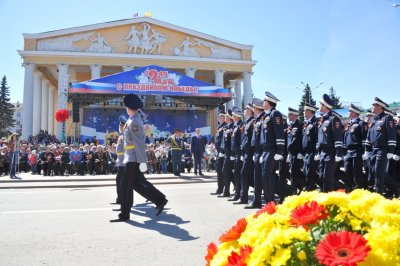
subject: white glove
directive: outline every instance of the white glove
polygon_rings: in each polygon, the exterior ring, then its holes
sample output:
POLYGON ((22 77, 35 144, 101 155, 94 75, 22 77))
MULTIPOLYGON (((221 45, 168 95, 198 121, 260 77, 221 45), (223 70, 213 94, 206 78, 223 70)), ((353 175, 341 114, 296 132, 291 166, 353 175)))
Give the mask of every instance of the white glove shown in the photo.
POLYGON ((139 166, 140 171, 142 172, 146 172, 147 170, 147 164, 145 163, 140 163, 139 166))
POLYGON ((235 158, 232 156, 230 156, 230 160, 233 161, 235 158))
POLYGON ((321 160, 320 159, 320 155, 318 154, 314 156, 314 160, 317 161, 321 160))
POLYGON ((274 160, 279 161, 277 160, 282 160, 283 158, 283 156, 279 154, 275 154, 274 156, 274 160))
POLYGON ((241 161, 244 161, 244 157, 242 155, 240 158, 241 161))
POLYGON ((335 156, 335 161, 338 162, 342 161, 343 159, 343 157, 335 156))
POLYGON ((263 157, 261 156, 260 156, 259 161, 260 165, 263 161, 263 157))
POLYGON ((399 161, 400 160, 400 156, 399 156, 395 154, 392 159, 396 161, 399 161))
POLYGON ((221 151, 218 155, 220 158, 222 157, 226 157, 225 156, 221 151))
POLYGON ((254 163, 255 161, 256 163, 256 159, 255 155, 252 157, 254 163))
POLYGON ((290 163, 291 159, 291 155, 288 155, 286 159, 286 162, 289 163, 290 163))
POLYGON ((365 152, 362 156, 363 161, 364 160, 368 160, 370 152, 369 154, 369 152, 365 152))
POLYGON ((394 154, 392 153, 387 153, 387 159, 389 160, 393 158, 394 154))
POLYGON ((300 153, 297 155, 297 159, 302 160, 303 159, 303 155, 300 153))

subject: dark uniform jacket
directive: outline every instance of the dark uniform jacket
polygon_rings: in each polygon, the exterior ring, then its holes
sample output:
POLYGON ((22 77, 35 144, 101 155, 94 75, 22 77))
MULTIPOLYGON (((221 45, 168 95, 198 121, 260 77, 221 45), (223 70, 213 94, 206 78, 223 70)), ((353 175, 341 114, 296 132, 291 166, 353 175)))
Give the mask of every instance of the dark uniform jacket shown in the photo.
POLYGON ((264 152, 275 148, 277 154, 283 155, 285 148, 285 136, 282 116, 280 112, 272 108, 272 109, 264 113, 263 122, 261 127, 260 144, 264 152))
POLYGON ((317 152, 316 151, 318 136, 318 129, 317 118, 314 116, 309 119, 305 121, 304 120, 302 139, 302 147, 304 152, 309 154, 317 152))
POLYGON ((244 154, 251 155, 252 155, 253 151, 251 144, 253 133, 253 125, 254 117, 249 117, 245 122, 242 127, 242 135, 241 148, 244 154))
POLYGON ((286 129, 287 135, 287 146, 288 152, 292 155, 296 155, 300 153, 303 153, 302 148, 302 127, 299 121, 297 120, 295 121, 290 123, 290 126, 286 129))
POLYGON ((221 146, 223 135, 223 131, 226 126, 226 125, 225 121, 224 123, 220 124, 218 127, 215 137, 215 146, 218 152, 222 151, 221 150, 221 146))
POLYGON ((359 118, 355 119, 351 120, 345 128, 344 139, 344 144, 345 146, 348 150, 348 154, 350 153, 355 156, 361 154, 365 148, 366 139, 368 131, 368 124, 359 118))
POLYGON ((223 133, 224 131, 223 136, 221 144, 221 152, 227 156, 228 157, 232 155, 231 144, 232 146, 232 135, 234 128, 234 123, 232 122, 224 128, 223 133))
POLYGON ((372 148, 377 148, 382 150, 386 150, 389 153, 394 153, 396 146, 396 129, 393 117, 383 113, 380 114, 375 116, 372 120, 368 131, 366 143, 368 150, 372 148))
POLYGON ((251 145, 254 149, 255 153, 259 154, 262 153, 262 149, 260 145, 260 137, 262 129, 261 126, 263 123, 264 112, 261 112, 253 121, 253 134, 251 142, 251 145))
POLYGON ((321 153, 321 151, 325 153, 334 154, 339 157, 343 156, 343 128, 341 121, 329 111, 329 112, 325 114, 320 118, 318 134, 317 150, 321 153))
POLYGON ((241 154, 241 144, 242 136, 241 138, 242 132, 242 128, 243 124, 242 120, 241 120, 234 124, 234 127, 232 135, 231 148, 233 155, 238 156, 242 155, 241 154))

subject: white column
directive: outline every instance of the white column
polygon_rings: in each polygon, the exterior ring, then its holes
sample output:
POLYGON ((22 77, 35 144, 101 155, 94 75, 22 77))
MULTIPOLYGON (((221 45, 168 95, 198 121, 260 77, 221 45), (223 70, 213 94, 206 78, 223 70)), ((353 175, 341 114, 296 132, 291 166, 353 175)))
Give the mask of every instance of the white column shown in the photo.
MULTIPOLYGON (((58 87, 57 96, 58 101, 57 110, 64 109, 68 108, 67 107, 67 102, 68 82, 68 64, 59 64, 57 65, 58 69, 58 87)), ((62 123, 57 123, 57 139, 62 140, 62 123)))
POLYGON ((23 107, 22 120, 22 139, 27 140, 32 133, 33 109, 33 100, 34 78, 34 74, 35 64, 31 63, 24 63, 23 66, 25 68, 24 81, 23 107))
POLYGON ((90 66, 91 70, 91 79, 96 79, 101 77, 101 71, 102 65, 95 64, 91 64, 90 66))
POLYGON ((134 66, 130 65, 124 65, 122 67, 124 72, 127 71, 135 69, 134 68, 134 66))
POLYGON ((253 90, 252 92, 251 78, 252 72, 244 72, 242 73, 243 77, 243 100, 245 105, 246 105, 252 101, 252 97, 253 90))
POLYGON ((222 87, 224 87, 224 72, 226 71, 220 70, 216 70, 214 71, 215 77, 215 85, 222 87))
POLYGON ((195 75, 196 69, 192 68, 186 68, 185 71, 185 75, 192 78, 195 78, 195 75))
POLYGON ((43 79, 41 83, 42 95, 41 114, 41 129, 44 130, 48 130, 48 113, 49 115, 48 104, 49 93, 48 91, 49 81, 45 79, 43 79))
POLYGON ((48 88, 48 133, 50 134, 54 134, 54 95, 54 87, 50 85, 48 88))
POLYGON ((33 121, 32 122, 32 134, 33 136, 37 135, 40 131, 41 127, 41 121, 40 117, 41 113, 42 97, 42 85, 41 87, 42 81, 42 73, 38 71, 34 71, 34 78, 33 99, 33 108, 32 113, 33 111, 32 117, 33 121))
MULTIPOLYGON (((235 91, 234 106, 235 106, 241 109, 243 108, 242 105, 242 95, 241 84, 241 80, 235 80, 235 91)), ((245 106, 248 103, 244 103, 245 106)))

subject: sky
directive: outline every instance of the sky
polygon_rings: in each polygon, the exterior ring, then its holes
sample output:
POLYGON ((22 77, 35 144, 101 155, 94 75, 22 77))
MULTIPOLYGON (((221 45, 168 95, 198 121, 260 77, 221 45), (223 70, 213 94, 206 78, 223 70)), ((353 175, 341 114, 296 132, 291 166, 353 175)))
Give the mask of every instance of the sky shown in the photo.
POLYGON ((23 90, 24 72, 22 60, 16 51, 23 49, 23 33, 36 33, 131 18, 137 13, 141 16, 150 11, 155 19, 242 44, 253 45, 253 60, 258 61, 253 69, 252 86, 255 97, 264 98, 265 91, 269 91, 279 98, 278 109, 285 112, 289 106, 297 108, 302 96, 303 83, 308 83, 312 89, 313 98, 318 101, 324 93, 328 93, 332 85, 342 102, 358 102, 365 108, 369 108, 376 95, 388 103, 400 101, 400 7, 393 7, 399 0, 254 0, 245 1, 219 0, 188 1, 174 0, 113 0, 73 0, 63 1, 37 0, 0 0, 0 76, 6 75, 10 89, 12 102, 23 101, 23 90))

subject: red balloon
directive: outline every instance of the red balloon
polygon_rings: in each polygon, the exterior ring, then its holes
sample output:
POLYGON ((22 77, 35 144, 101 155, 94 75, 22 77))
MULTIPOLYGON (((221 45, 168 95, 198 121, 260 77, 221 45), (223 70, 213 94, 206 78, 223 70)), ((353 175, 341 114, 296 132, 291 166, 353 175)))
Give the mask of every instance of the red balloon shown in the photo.
POLYGON ((62 110, 58 110, 55 114, 55 118, 57 122, 64 122, 68 119, 70 115, 69 116, 69 111, 65 109, 60 109, 62 110))

